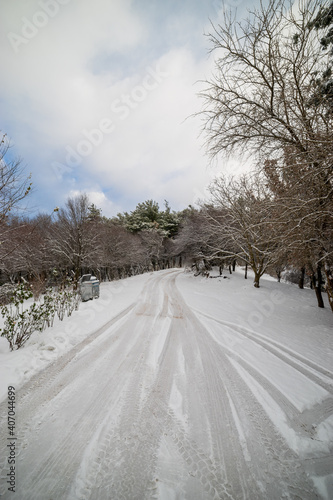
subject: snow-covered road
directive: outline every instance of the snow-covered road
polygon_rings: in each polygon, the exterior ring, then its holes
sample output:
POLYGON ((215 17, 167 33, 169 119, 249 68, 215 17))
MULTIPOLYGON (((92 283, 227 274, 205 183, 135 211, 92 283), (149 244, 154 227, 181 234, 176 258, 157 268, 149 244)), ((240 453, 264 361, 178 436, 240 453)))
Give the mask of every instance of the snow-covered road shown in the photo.
MULTIPOLYGON (((333 498, 332 476, 333 466, 332 445, 326 438, 333 426, 333 373, 320 364, 285 346, 276 339, 269 340, 261 333, 195 308, 181 291, 180 270, 169 270, 153 274, 147 279, 137 300, 67 353, 32 378, 17 394, 17 463, 16 494, 8 491, 4 480, 8 471, 6 444, 8 437, 6 422, 1 419, 1 493, 3 498, 26 500, 139 500, 155 498, 163 500, 245 499, 254 500, 333 498)), ((1 417, 7 418, 7 407, 5 401, 1 405, 1 417)))

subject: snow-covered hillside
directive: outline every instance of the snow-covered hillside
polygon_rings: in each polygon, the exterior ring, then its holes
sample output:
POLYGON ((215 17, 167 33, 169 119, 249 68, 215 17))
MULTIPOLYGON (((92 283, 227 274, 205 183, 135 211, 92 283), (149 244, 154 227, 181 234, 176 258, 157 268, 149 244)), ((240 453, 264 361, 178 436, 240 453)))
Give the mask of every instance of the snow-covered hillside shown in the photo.
MULTIPOLYGON (((146 498, 173 499, 296 499, 333 498, 333 317, 328 307, 323 310, 316 307, 314 292, 262 278, 260 289, 254 289, 251 279, 244 280, 242 270, 213 279, 196 277, 181 270, 167 270, 109 283, 102 283, 100 299, 81 304, 78 312, 44 332, 34 334, 23 348, 10 353, 3 338, 0 345, 1 442, 5 444, 7 437, 7 386, 14 386, 17 392, 17 466, 20 472, 16 484, 16 497, 21 499, 142 499, 146 498)), ((7 451, 5 447, 2 452, 0 493, 6 498, 16 498, 7 490, 6 477, 8 472, 7 451)))

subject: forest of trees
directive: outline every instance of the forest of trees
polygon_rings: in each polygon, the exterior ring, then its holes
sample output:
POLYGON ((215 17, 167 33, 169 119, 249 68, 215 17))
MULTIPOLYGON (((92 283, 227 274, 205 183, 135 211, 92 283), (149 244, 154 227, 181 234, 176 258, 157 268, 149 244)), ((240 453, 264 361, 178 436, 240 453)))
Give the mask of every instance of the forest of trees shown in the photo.
POLYGON ((91 204, 86 193, 67 200, 63 208, 57 208, 52 215, 39 215, 33 218, 10 216, 1 225, 6 228, 0 249, 0 267, 2 283, 18 281, 22 277, 26 279, 37 289, 57 283, 69 276, 75 281, 84 273, 91 272, 102 281, 122 278, 149 271, 180 265, 181 261, 173 237, 177 231, 183 214, 172 212, 166 202, 165 210, 161 211, 157 203, 150 200, 139 204, 131 214, 124 213, 112 218, 103 217, 100 209, 91 204))
POLYGON ((238 154, 244 159, 244 153, 257 167, 238 177, 217 176, 210 187, 210 197, 198 208, 189 207, 181 212, 172 211, 167 201, 163 210, 152 199, 138 204, 134 211, 107 219, 85 194, 67 200, 66 204, 51 215, 39 215, 33 218, 15 217, 15 207, 30 191, 30 179, 22 177, 19 162, 6 163, 7 145, 5 135, 1 141, 0 162, 0 261, 1 283, 18 280, 22 276, 41 289, 70 275, 76 279, 83 273, 92 272, 101 280, 113 280, 148 271, 189 264, 203 274, 214 265, 219 267, 240 265, 254 272, 254 286, 259 288, 261 276, 267 271, 278 278, 288 275, 298 282, 301 289, 306 283, 314 289, 319 307, 324 307, 323 292, 327 293, 328 301, 333 312, 333 84, 332 72, 333 52, 333 3, 323 3, 317 0, 301 1, 293 7, 283 1, 271 0, 267 6, 254 10, 244 22, 237 23, 226 13, 222 23, 213 27, 209 39, 216 58, 216 71, 201 94, 204 104, 202 114, 208 152, 211 156, 238 154))

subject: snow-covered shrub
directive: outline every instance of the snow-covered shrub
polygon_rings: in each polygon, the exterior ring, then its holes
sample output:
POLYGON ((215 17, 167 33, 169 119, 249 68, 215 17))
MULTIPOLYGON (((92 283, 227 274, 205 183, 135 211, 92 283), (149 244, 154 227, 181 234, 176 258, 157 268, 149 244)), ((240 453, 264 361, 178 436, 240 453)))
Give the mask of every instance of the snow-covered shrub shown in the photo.
POLYGON ((42 302, 35 302, 30 306, 26 308, 26 301, 34 296, 30 287, 26 284, 20 284, 16 286, 9 305, 5 305, 1 307, 1 313, 5 319, 4 324, 4 328, 0 329, 1 335, 7 339, 10 345, 11 350, 20 348, 30 337, 33 332, 38 331, 42 332, 48 327, 53 326, 55 315, 62 321, 65 315, 70 316, 74 310, 78 310, 80 297, 76 290, 65 289, 60 291, 49 288, 44 295, 42 302))
POLYGON ((70 316, 74 310, 78 309, 80 299, 79 294, 76 290, 65 289, 58 292, 56 300, 56 309, 58 317, 62 321, 65 315, 70 316))
POLYGON ((43 304, 40 305, 43 309, 44 328, 53 326, 56 309, 57 292, 52 288, 48 288, 43 298, 43 304))
POLYGON ((15 345, 18 348, 22 346, 30 336, 34 329, 32 325, 33 321, 33 313, 31 316, 29 310, 24 309, 24 302, 33 296, 31 289, 23 283, 16 286, 11 298, 10 304, 1 307, 1 313, 5 319, 4 323, 4 327, 1 331, 1 336, 4 336, 9 342, 11 350, 13 350, 15 345))

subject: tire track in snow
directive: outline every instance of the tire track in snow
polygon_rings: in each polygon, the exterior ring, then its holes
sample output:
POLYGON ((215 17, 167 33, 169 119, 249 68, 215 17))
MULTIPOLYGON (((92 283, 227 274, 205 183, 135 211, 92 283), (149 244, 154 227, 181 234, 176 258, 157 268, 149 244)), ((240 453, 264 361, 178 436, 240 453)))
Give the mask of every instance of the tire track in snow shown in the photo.
POLYGON ((188 357, 192 354, 193 360, 188 362, 188 366, 195 366, 195 351, 200 352, 204 373, 200 374, 193 371, 189 376, 193 377, 200 388, 201 403, 208 413, 212 427, 211 434, 217 437, 214 446, 215 463, 221 463, 227 479, 232 485, 232 492, 236 498, 281 498, 285 495, 294 498, 313 499, 317 496, 298 456, 290 449, 248 387, 229 361, 222 347, 213 340, 210 334, 202 324, 184 303, 183 307, 185 315, 192 326, 192 336, 189 332, 186 340, 188 344, 186 352, 188 357), (247 449, 252 461, 248 462, 248 454, 244 452, 244 435, 247 439, 247 449), (240 424, 242 428, 241 436, 239 433, 240 424), (234 412, 238 414, 235 422, 234 412), (292 462, 293 468, 289 467, 292 462))
MULTIPOLYGON (((320 462, 324 464, 325 460, 328 468, 332 462, 332 450, 328 451, 323 449, 328 448, 317 438, 316 433, 317 427, 323 422, 332 416, 333 412, 333 392, 331 384, 326 383, 326 380, 331 377, 329 372, 300 356, 294 356, 292 360, 290 355, 284 356, 282 352, 284 347, 277 343, 278 348, 271 348, 268 341, 258 340, 253 332, 248 333, 244 327, 238 327, 236 324, 232 329, 231 324, 196 311, 195 314, 207 317, 224 326, 230 331, 247 338, 274 355, 275 357, 305 376, 312 382, 325 390, 327 393, 323 401, 301 411, 291 403, 289 399, 254 366, 241 357, 243 356, 237 353, 237 344, 235 349, 227 346, 223 347, 231 359, 235 359, 246 371, 250 375, 259 382, 263 389, 274 398, 274 399, 283 410, 289 426, 296 432, 309 441, 313 439, 312 448, 317 448, 317 452, 320 456, 320 462), (302 363, 294 362, 293 359, 303 359, 302 363)), ((309 459, 305 459, 307 464, 311 463, 309 459)), ((212 334, 215 341, 217 341, 214 334, 212 334)), ((314 463, 317 460, 313 458, 314 463)), ((291 352, 287 349, 284 350, 291 352)))
MULTIPOLYGON (((108 432, 96 452, 85 482, 90 484, 90 488, 81 489, 85 494, 85 498, 103 499, 107 498, 142 499, 156 497, 159 477, 158 456, 161 439, 172 439, 178 454, 182 461, 182 468, 189 477, 195 476, 201 485, 203 494, 208 494, 207 498, 233 498, 224 485, 224 480, 209 457, 186 433, 180 426, 169 407, 170 396, 176 371, 176 353, 179 347, 180 333, 183 327, 183 311, 179 304, 172 299, 167 280, 159 280, 162 287, 167 282, 163 295, 157 287, 153 287, 154 297, 146 297, 163 309, 156 318, 156 309, 152 309, 151 304, 140 304, 136 312, 151 319, 153 332, 157 323, 168 314, 171 318, 171 324, 160 355, 155 376, 142 399, 142 387, 146 378, 145 372, 151 344, 148 332, 143 352, 136 362, 123 407, 117 426, 108 432)), ((186 488, 189 484, 185 481, 182 498, 186 498, 186 488)))
POLYGON ((94 362, 99 367, 92 370, 87 367, 86 355, 73 364, 69 364, 59 376, 60 382, 56 386, 56 390, 49 402, 43 403, 34 411, 30 407, 27 415, 20 404, 17 412, 20 418, 26 420, 25 430, 19 430, 21 448, 21 461, 18 465, 23 476, 27 475, 23 486, 25 498, 44 498, 43 493, 45 489, 57 498, 65 498, 68 488, 68 482, 61 479, 64 474, 71 478, 80 462, 80 457, 98 425, 104 410, 115 407, 115 399, 119 404, 119 396, 127 382, 126 378, 130 372, 129 362, 125 355, 129 350, 126 345, 132 341, 132 345, 135 350, 139 350, 141 343, 140 335, 138 330, 133 342, 125 330, 120 332, 116 343, 110 342, 110 347, 115 351, 111 359, 104 343, 96 347, 89 359, 90 363, 94 362), (36 436, 36 422, 42 419, 38 429, 38 440, 33 440, 36 436), (55 439, 49 451, 48 447, 49 437, 53 435, 55 439), (33 466, 35 456, 40 456, 40 460, 33 466), (31 490, 31 497, 27 495, 31 490), (106 372, 110 378, 105 377, 106 372), (92 384, 90 378, 94 378, 92 384))
POLYGON ((123 500, 160 498, 169 490, 171 497, 192 500, 276 500, 283 498, 309 500, 318 498, 300 460, 277 431, 264 410, 221 346, 214 341, 210 333, 187 306, 176 287, 177 270, 154 274, 144 287, 137 304, 99 334, 70 357, 44 371, 22 390, 21 415, 25 428, 22 434, 26 448, 21 451, 21 500, 123 500), (177 470, 168 469, 163 454, 167 449, 177 464, 177 470), (35 417, 41 421, 36 436, 35 417))
MULTIPOLYGON (((111 407, 116 394, 126 381, 121 379, 131 370, 123 366, 126 362, 127 343, 131 344, 133 335, 138 323, 137 316, 134 323, 123 326, 124 322, 128 322, 138 304, 133 304, 104 325, 64 356, 30 380, 17 394, 18 402, 17 412, 25 423, 17 429, 20 436, 20 448, 18 448, 18 460, 21 459, 20 472, 27 475, 23 491, 26 498, 44 498, 45 487, 57 498, 63 498, 68 488, 68 481, 60 480, 62 470, 66 473, 66 477, 73 475, 83 451, 94 431, 94 425, 98 421, 101 402, 107 407, 111 407), (98 368, 93 373, 95 379, 92 391, 87 391, 89 380, 84 376, 88 363, 97 363, 104 359, 107 364, 108 350, 112 347, 114 362, 107 374, 114 377, 110 380, 103 380, 104 372, 98 379, 98 368), (50 450, 42 450, 38 442, 34 442, 36 427, 36 418, 38 433, 59 435, 58 444, 50 450), (86 394, 90 400, 86 405, 83 418, 76 418, 75 406, 81 406, 80 398, 75 399, 75 392, 86 394), (59 426, 56 421, 58 407, 62 410, 61 418, 64 418, 64 407, 68 404, 71 408, 71 415, 74 415, 74 423, 69 418, 59 426), (31 455, 45 453, 42 461, 36 466, 28 459, 25 448, 29 448, 31 455), (75 387, 75 382, 78 378, 82 382, 81 386, 75 387), (115 368, 123 370, 121 377, 115 368), (54 414, 47 410, 54 407, 54 414), (43 479, 47 478, 47 485, 43 479), (97 392, 93 388, 97 386, 97 392)), ((140 296, 143 300, 149 289, 151 278, 146 284, 140 296)), ((139 349, 141 342, 139 332, 137 332, 135 350, 139 349)))
POLYGON ((161 431, 166 426, 166 411, 173 378, 173 347, 169 344, 174 344, 176 340, 172 325, 166 324, 168 328, 158 359, 157 369, 149 386, 144 388, 147 383, 146 371, 151 349, 152 337, 161 334, 165 323, 165 296, 162 289, 165 279, 163 277, 152 286, 151 294, 147 294, 135 310, 135 314, 140 317, 145 316, 145 327, 146 333, 142 353, 133 366, 131 379, 127 389, 121 414, 117 426, 106 434, 106 438, 100 444, 87 474, 86 483, 90 483, 91 487, 85 489, 85 498, 98 499, 112 498, 123 499, 139 499, 150 498, 156 490, 156 481, 152 476, 155 466, 161 431), (105 467, 97 471, 98 464, 103 462, 105 467), (158 313, 161 306, 162 312, 158 313))
POLYGON ((197 310, 193 310, 195 314, 205 317, 218 323, 229 329, 231 332, 236 333, 251 340, 255 343, 261 346, 289 365, 308 377, 311 380, 322 387, 329 392, 333 393, 333 373, 312 362, 306 358, 277 342, 242 326, 221 320, 197 310))
MULTIPOLYGON (((36 422, 35 417, 39 408, 45 406, 47 402, 52 401, 65 388, 67 383, 66 374, 66 369, 70 368, 72 375, 72 379, 79 377, 82 371, 82 365, 79 363, 73 366, 75 358, 99 337, 123 320, 130 312, 136 304, 132 304, 113 318, 76 346, 53 363, 35 375, 23 386, 17 392, 17 414, 19 417, 17 422, 20 441, 16 451, 19 456, 27 445, 27 441, 32 434, 34 434, 36 422)), ((1 447, 5 445, 7 437, 7 403, 5 401, 0 404, 0 413, 2 417, 0 421, 0 439, 1 447)), ((0 454, 1 455, 0 494, 5 491, 3 487, 6 479, 6 452, 0 454)), ((96 352, 95 356, 97 357, 105 350, 105 344, 109 344, 111 339, 106 339, 100 345, 96 352)), ((116 342, 116 337, 112 341, 116 342)))

